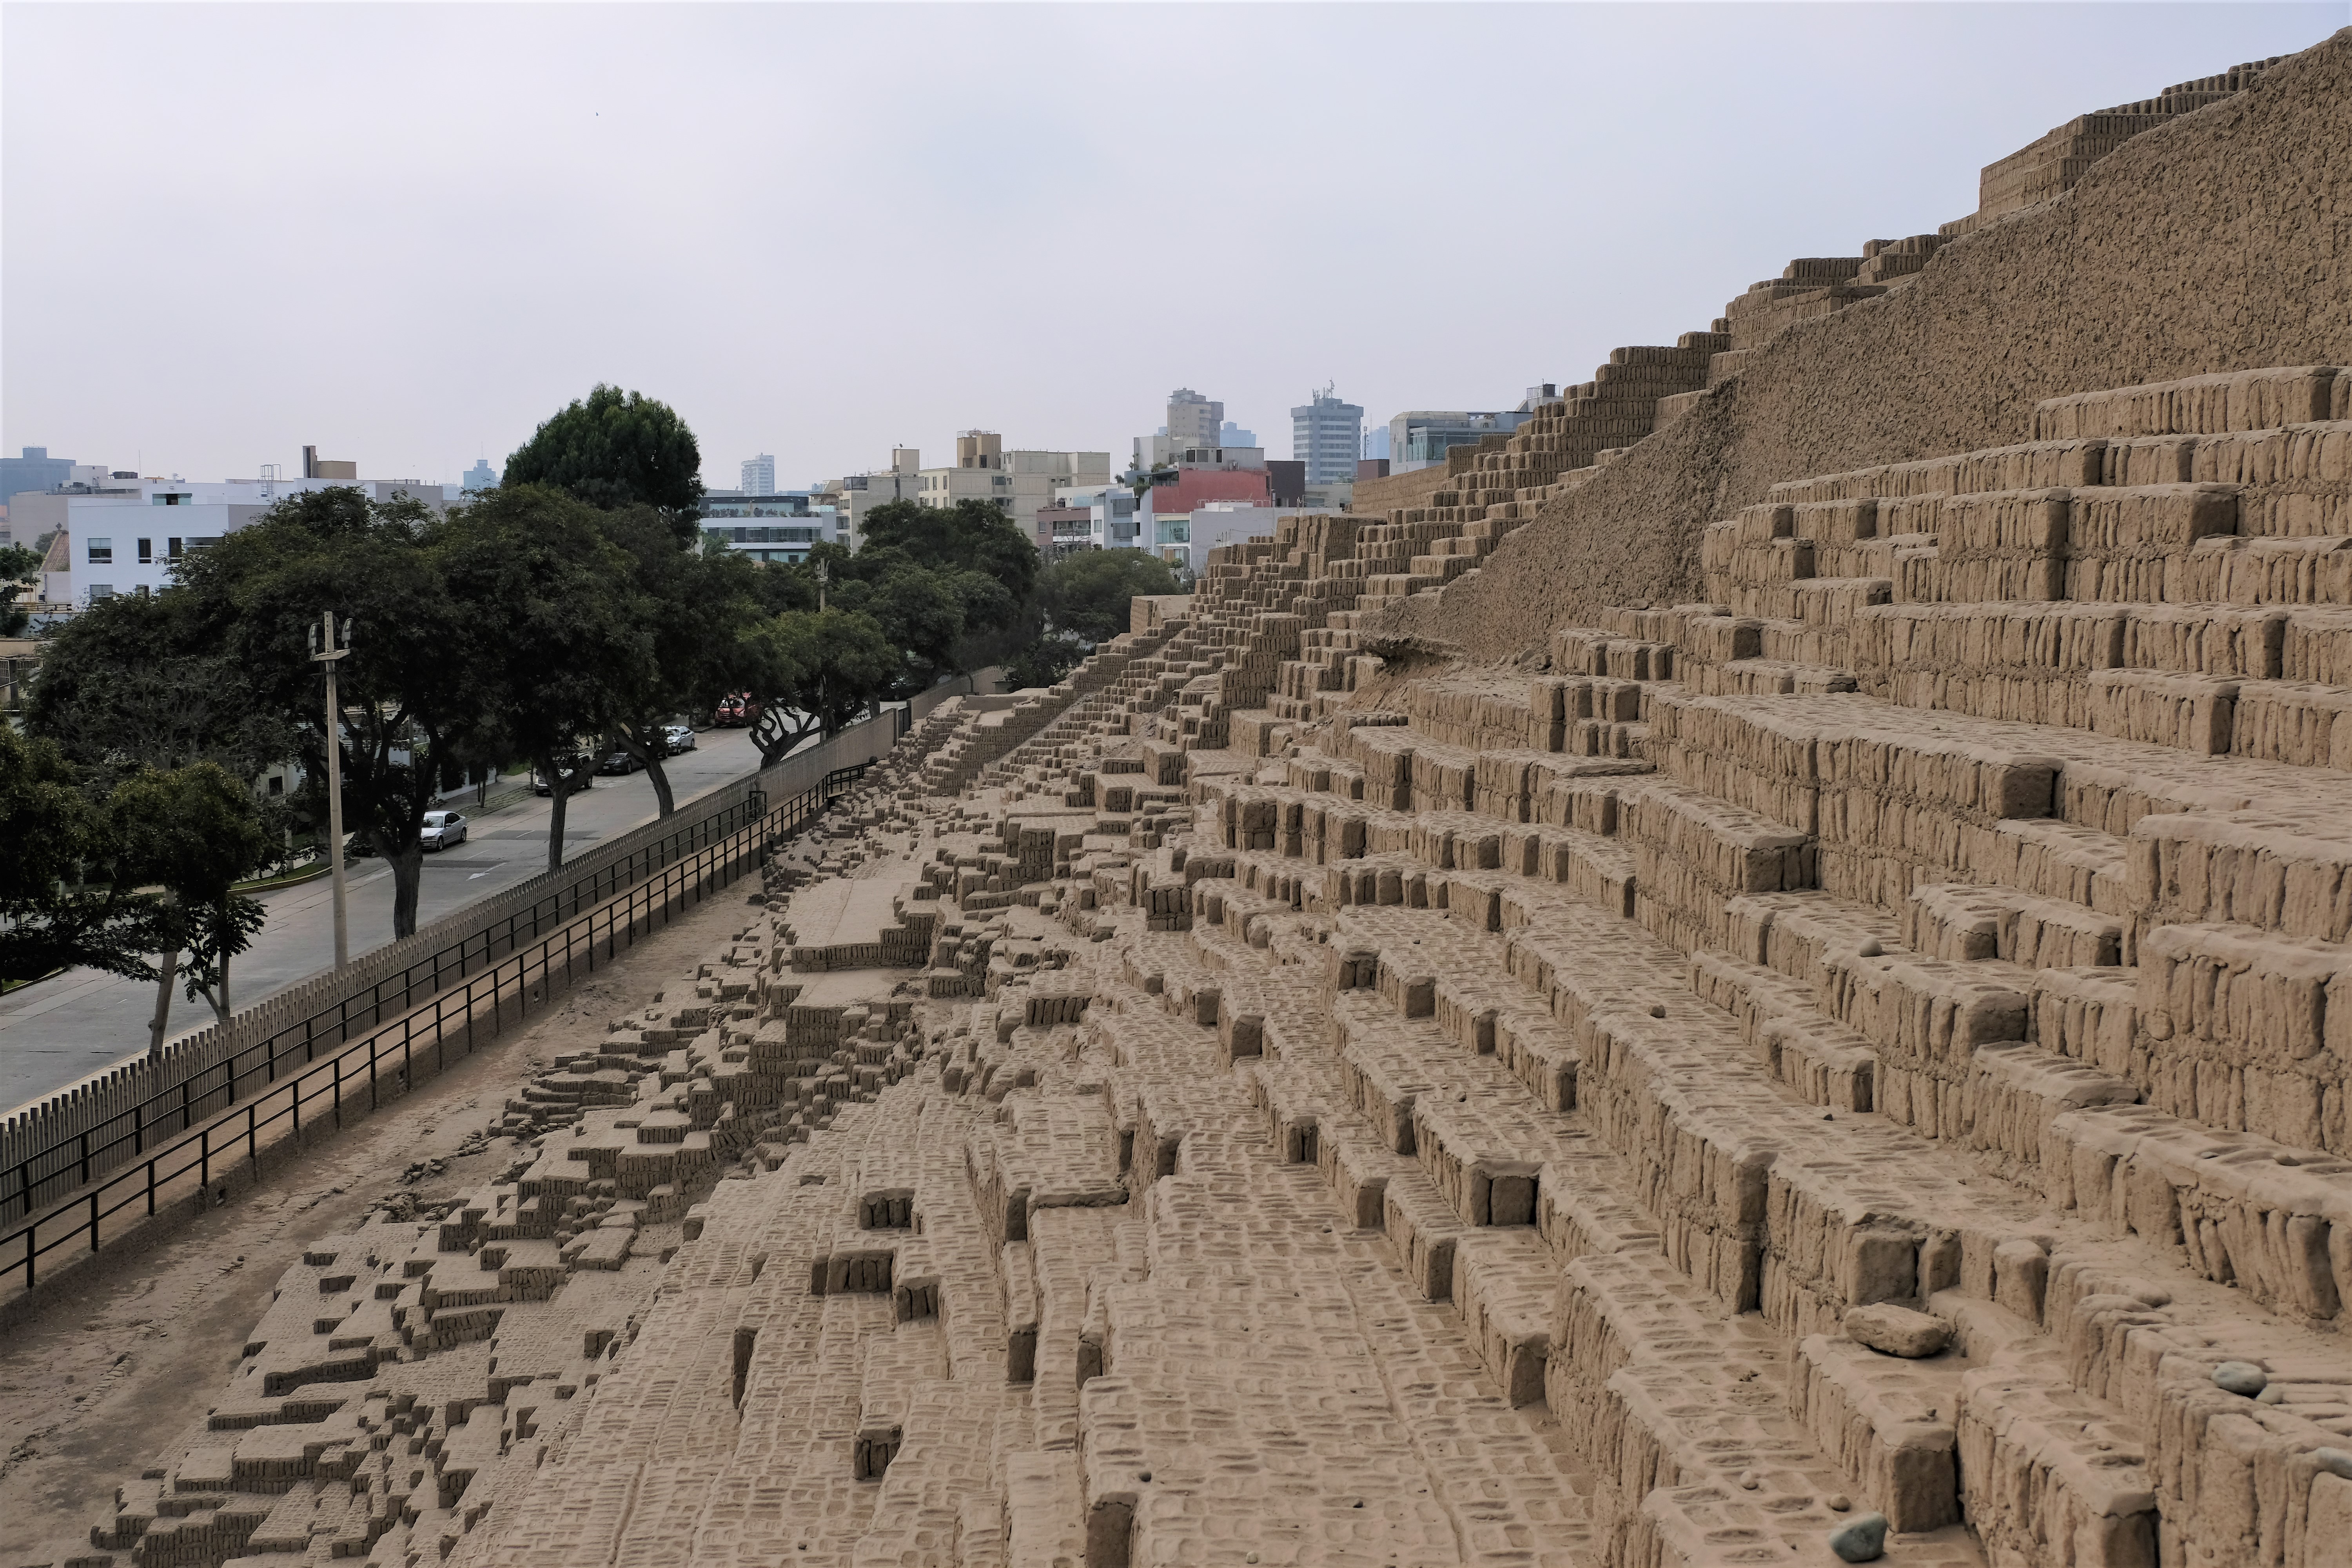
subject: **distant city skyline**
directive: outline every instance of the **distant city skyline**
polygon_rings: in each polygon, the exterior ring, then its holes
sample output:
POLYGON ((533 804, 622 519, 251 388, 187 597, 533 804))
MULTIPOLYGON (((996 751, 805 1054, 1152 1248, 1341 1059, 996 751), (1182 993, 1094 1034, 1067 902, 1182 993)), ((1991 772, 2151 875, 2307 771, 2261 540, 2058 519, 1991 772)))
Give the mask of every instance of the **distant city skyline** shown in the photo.
POLYGON ((1273 434, 1305 387, 1331 382, 1377 426, 1409 409, 1510 408, 1533 382, 1581 383, 1614 344, 1671 342, 1795 256, 1843 255, 1973 211, 1979 170, 2075 115, 2316 41, 2344 23, 2342 5, 2117 5, 1251 6, 1219 10, 1215 27, 1170 27, 1160 11, 1101 7, 9 7, 0 81, 0 453, 30 446, 192 479, 248 478, 313 443, 373 476, 454 484, 478 456, 498 468, 544 418, 604 380, 674 405, 699 437, 707 484, 731 487, 745 454, 772 452, 787 483, 888 467, 895 444, 947 451, 960 428, 1001 431, 1006 448, 1128 452, 1177 385, 1211 388, 1237 428, 1273 434), (1167 151, 1148 117, 1067 112, 1068 83, 1120 77, 1141 57, 1188 88, 1188 113, 1222 148, 1213 201, 1135 184, 1167 151), (713 59, 770 62, 795 72, 794 113, 709 86, 713 59), (1156 240, 1105 268, 1071 264, 1073 237, 1110 223, 1144 226, 1156 240), (1352 125, 1378 152, 1331 164, 1302 204, 1293 161, 1352 125), (1697 51, 1728 64, 1716 89, 1658 101, 1659 84, 1688 79, 1697 51), (803 244, 806 214, 856 212, 851 243, 803 244), (387 135, 379 105, 423 83, 432 106, 387 135), (725 241, 678 243, 672 216, 726 213, 725 241), (1864 133, 1885 123, 1891 86, 1902 86, 1901 134, 1864 133), (883 192, 917 215, 895 239, 883 192), (220 80, 268 82, 224 105, 220 80), (886 76, 895 112, 866 113, 886 76))

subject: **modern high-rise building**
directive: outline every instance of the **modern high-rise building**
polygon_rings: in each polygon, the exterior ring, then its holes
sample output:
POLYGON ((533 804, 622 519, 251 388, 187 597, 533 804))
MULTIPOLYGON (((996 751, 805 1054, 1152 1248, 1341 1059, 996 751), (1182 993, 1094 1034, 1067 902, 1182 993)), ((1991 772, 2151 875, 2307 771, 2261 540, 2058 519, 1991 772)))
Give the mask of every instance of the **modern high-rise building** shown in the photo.
POLYGON ((1307 482, 1310 485, 1353 479, 1360 447, 1363 408, 1337 399, 1331 384, 1313 395, 1309 404, 1291 408, 1294 426, 1293 458, 1307 464, 1307 482))
POLYGON ((1240 426, 1234 421, 1227 420, 1223 423, 1218 444, 1226 447, 1255 447, 1260 445, 1257 435, 1240 426))
POLYGON ((499 484, 499 474, 484 458, 478 458, 476 463, 463 474, 460 486, 462 491, 478 493, 497 488, 499 484))
POLYGON ((762 496, 774 493, 776 466, 773 455, 762 454, 740 463, 740 490, 747 495, 762 496))

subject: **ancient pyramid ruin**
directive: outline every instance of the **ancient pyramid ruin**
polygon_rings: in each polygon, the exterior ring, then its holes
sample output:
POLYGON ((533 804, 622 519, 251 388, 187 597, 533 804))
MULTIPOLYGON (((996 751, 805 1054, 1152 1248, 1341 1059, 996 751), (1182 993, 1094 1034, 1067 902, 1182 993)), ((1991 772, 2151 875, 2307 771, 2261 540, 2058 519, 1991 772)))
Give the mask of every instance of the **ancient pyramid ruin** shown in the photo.
POLYGON ((1218 556, 1188 605, 1154 605, 1064 688, 944 705, 822 830, 777 858, 735 944, 517 1098, 499 1131, 528 1140, 507 1176, 439 1214, 383 1212, 292 1269, 204 1429, 176 1438, 95 1531, 99 1555, 147 1567, 346 1558, 398 1565, 1537 1563, 1615 1568, 1885 1561, 1921 1568, 2343 1568, 2352 1538, 2352 318, 2341 242, 2352 217, 2352 34, 2072 124, 1986 171, 1984 210, 1939 234, 1794 265, 1674 347, 1622 349, 1591 383, 1388 515, 1307 516, 1218 556), (2225 327, 2200 300, 1986 353, 1977 291, 2048 296, 2097 212, 2122 212, 2242 294, 2225 327), (2303 315, 2265 295, 2249 238, 2334 235, 2260 264, 2302 279, 2303 315), (1980 337, 1967 386, 1917 322, 1980 337), (2213 226, 2198 193, 2226 188, 2238 226, 2213 226), (1641 604, 1598 597, 1633 578, 1664 586, 1641 604))

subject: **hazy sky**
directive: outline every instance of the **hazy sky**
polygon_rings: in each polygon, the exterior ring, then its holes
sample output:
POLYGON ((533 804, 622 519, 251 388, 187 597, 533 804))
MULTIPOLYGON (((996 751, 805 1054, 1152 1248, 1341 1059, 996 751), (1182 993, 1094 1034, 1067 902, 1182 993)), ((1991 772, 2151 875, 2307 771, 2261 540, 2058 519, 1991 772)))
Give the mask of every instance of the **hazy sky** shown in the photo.
POLYGON ((1583 381, 1613 344, 1670 342, 1794 256, 1846 254, 1971 212, 1979 168, 2074 115, 2316 41, 2352 18, 2344 4, 2290 5, 0 5, 0 445, 195 479, 248 476, 311 443, 373 476, 450 480, 480 454, 499 462, 551 411, 603 379, 670 401, 699 434, 709 483, 731 488, 741 458, 772 451, 786 486, 884 465, 895 442, 945 462, 960 427, 997 429, 1009 446, 1127 451, 1179 384, 1199 389, 1287 457, 1289 407, 1328 379, 1376 423, 1406 407, 1510 407, 1530 383, 1583 381))

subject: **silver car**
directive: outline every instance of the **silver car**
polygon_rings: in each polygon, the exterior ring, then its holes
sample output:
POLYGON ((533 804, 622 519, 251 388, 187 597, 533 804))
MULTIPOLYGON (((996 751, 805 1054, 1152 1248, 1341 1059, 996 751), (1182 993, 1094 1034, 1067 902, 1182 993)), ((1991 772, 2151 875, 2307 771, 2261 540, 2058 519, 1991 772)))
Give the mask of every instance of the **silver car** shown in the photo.
POLYGON ((467 824, 462 815, 454 811, 432 811, 425 814, 420 833, 421 847, 431 852, 464 843, 467 835, 467 824))
POLYGON ((698 746, 698 739, 691 727, 682 724, 672 724, 664 727, 663 737, 667 752, 673 755, 695 750, 698 746))

